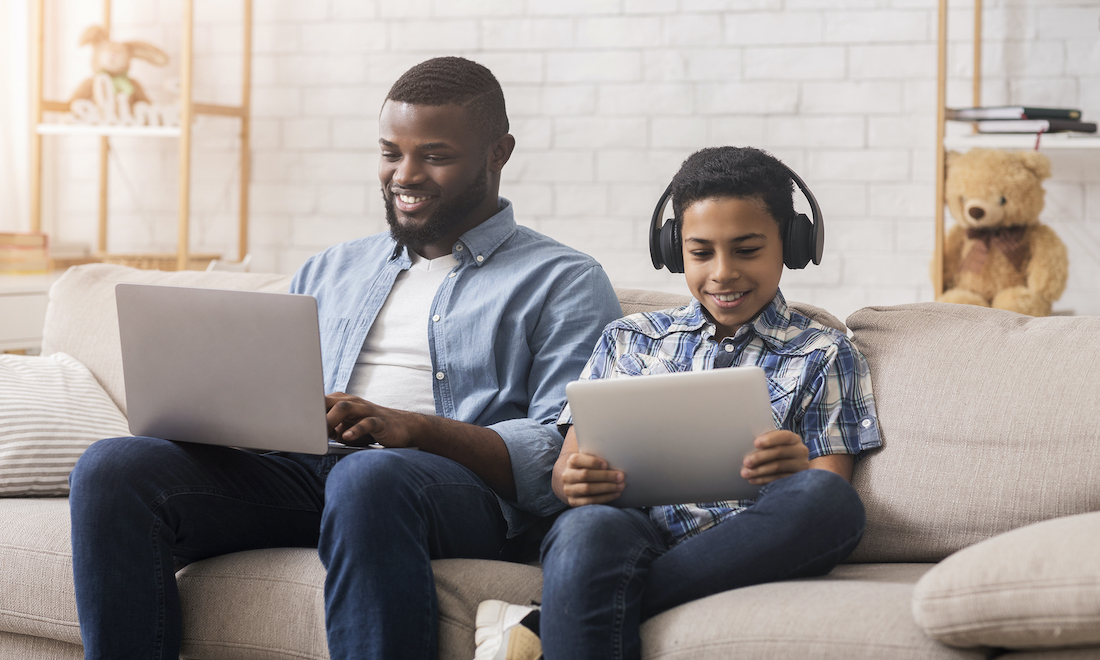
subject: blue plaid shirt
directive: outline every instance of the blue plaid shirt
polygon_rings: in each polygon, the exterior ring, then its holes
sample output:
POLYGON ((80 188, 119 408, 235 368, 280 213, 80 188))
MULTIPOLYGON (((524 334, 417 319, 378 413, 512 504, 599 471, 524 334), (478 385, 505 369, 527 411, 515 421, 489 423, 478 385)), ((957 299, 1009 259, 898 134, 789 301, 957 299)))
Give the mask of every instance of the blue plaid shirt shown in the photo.
MULTIPOLYGON (((733 336, 715 341, 715 326, 696 300, 678 309, 635 314, 610 323, 605 329, 579 379, 614 378, 739 366, 761 366, 767 375, 775 425, 799 434, 809 449, 809 459, 832 454, 856 454, 881 445, 867 361, 841 332, 816 322, 790 309, 780 291, 770 304, 750 322, 741 326, 733 336)), ((714 526, 751 505, 751 499, 652 507, 647 512, 673 544, 714 526)), ((573 423, 567 405, 558 420, 561 425, 573 423)))

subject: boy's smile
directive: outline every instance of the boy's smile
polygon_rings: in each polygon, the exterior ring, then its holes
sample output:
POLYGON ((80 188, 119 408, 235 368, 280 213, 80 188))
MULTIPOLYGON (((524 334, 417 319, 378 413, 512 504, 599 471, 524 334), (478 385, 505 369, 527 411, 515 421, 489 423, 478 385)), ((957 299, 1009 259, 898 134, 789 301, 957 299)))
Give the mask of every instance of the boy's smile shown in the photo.
POLYGON ((776 295, 783 268, 783 251, 778 224, 759 198, 716 197, 698 200, 683 210, 682 229, 685 277, 690 290, 716 324, 716 339, 732 336, 740 326, 749 321, 768 305, 776 295))

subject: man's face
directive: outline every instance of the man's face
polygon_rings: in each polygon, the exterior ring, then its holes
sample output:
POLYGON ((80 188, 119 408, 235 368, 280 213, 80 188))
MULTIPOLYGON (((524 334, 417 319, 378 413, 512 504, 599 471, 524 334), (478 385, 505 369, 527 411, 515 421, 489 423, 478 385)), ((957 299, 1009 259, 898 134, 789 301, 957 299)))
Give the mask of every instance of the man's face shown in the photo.
POLYGON ((388 223, 395 240, 430 258, 449 253, 452 244, 463 233, 496 213, 498 200, 489 194, 487 157, 488 149, 460 106, 425 106, 387 100, 383 106, 379 125, 381 154, 379 172, 388 223))
POLYGON ((716 338, 733 335, 739 327, 750 320, 770 303, 778 289, 783 267, 783 253, 778 224, 760 199, 721 197, 696 201, 684 209, 682 231, 685 277, 691 292, 717 324, 716 338))

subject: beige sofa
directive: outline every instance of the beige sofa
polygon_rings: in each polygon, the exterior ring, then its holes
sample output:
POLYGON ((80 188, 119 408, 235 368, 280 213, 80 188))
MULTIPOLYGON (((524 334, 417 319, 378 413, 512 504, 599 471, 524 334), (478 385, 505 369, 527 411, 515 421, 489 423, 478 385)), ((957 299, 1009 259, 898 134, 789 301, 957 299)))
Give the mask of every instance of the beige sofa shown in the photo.
MULTIPOLYGON (((871 365, 884 447, 857 464, 854 481, 868 509, 867 533, 851 559, 824 578, 776 583, 723 593, 667 611, 643 625, 644 657, 701 660, 709 658, 1004 658, 1064 660, 1100 657, 1100 512, 1100 472, 1100 317, 1035 319, 975 307, 921 304, 860 310, 848 319, 854 339, 871 365)), ((323 570, 314 550, 284 549, 240 553, 191 564, 178 574, 185 616, 185 658, 326 658, 322 598, 323 570)), ((65 498, 0 498, 0 658, 80 658, 81 651, 69 560, 68 509, 65 498)), ((66 352, 87 366, 117 405, 125 410, 113 294, 114 283, 124 281, 284 291, 286 276, 230 273, 163 273, 92 264, 70 270, 51 291, 42 353, 66 352)), ((441 658, 463 660, 473 658, 473 616, 478 601, 491 597, 524 603, 539 596, 541 580, 536 566, 487 561, 447 560, 434 562, 441 609, 441 658)), ((684 297, 627 290, 619 292, 626 312, 677 305, 684 297)))

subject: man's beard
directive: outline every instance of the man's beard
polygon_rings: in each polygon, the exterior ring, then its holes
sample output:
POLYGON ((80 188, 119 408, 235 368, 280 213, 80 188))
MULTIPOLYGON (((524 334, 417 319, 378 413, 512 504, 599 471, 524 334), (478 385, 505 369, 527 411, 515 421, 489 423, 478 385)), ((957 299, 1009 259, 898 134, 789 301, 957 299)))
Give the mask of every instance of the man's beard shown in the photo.
POLYGON ((466 219, 484 200, 488 192, 488 179, 486 170, 482 170, 477 178, 453 200, 441 204, 423 223, 405 225, 398 222, 392 193, 388 194, 383 188, 383 196, 387 221, 392 238, 399 244, 417 251, 443 238, 466 219))

